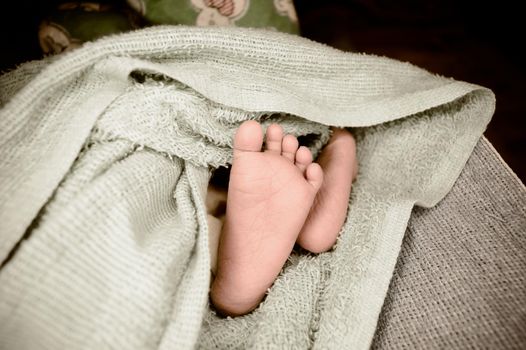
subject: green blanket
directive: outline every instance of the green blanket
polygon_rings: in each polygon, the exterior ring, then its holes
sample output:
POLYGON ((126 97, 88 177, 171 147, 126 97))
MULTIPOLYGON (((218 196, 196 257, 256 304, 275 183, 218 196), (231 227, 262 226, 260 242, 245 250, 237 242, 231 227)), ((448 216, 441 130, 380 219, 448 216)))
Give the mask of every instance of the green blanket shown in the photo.
POLYGON ((346 53, 291 35, 253 29, 172 27, 164 26, 108 37, 54 59, 26 64, 0 78, 0 262, 0 349, 50 348, 123 349, 238 348, 366 348, 370 345, 413 205, 433 206, 449 191, 495 110, 493 93, 486 88, 437 76, 413 66, 386 58, 346 53), (208 291, 210 282, 207 223, 204 197, 212 168, 231 162, 232 136, 238 124, 247 119, 281 123, 288 133, 307 136, 308 146, 316 153, 328 139, 328 125, 355 127, 360 169, 349 203, 348 217, 333 251, 317 255, 295 250, 259 308, 244 317, 219 318, 209 306, 208 291))

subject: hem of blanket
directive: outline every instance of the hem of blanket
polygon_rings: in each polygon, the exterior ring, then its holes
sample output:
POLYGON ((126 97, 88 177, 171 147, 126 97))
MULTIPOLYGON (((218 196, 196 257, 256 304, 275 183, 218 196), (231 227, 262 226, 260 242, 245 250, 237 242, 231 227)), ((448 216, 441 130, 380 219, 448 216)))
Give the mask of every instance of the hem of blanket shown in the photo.
POLYGON ((233 91, 229 81, 224 82, 213 78, 197 69, 190 72, 159 64, 145 61, 139 58, 121 57, 121 61, 125 59, 135 69, 152 70, 177 80, 214 102, 231 107, 253 112, 267 112, 286 113, 299 116, 308 120, 332 126, 347 127, 364 127, 376 125, 404 118, 450 103, 471 93, 489 91, 484 87, 460 81, 452 81, 444 79, 444 83, 426 90, 412 92, 394 99, 385 99, 364 105, 359 105, 343 109, 330 109, 331 106, 325 106, 322 110, 317 103, 308 99, 300 99, 293 95, 283 96, 274 91, 266 92, 260 91, 257 99, 244 95, 242 91, 233 91), (352 125, 344 120, 353 119, 352 125), (406 101, 414 101, 410 103, 406 101))
POLYGON ((473 122, 472 127, 466 135, 462 138, 457 139, 455 143, 450 147, 446 155, 442 156, 442 161, 434 168, 442 171, 435 171, 435 174, 422 193, 427 196, 419 195, 423 200, 414 199, 415 205, 429 208, 434 206, 444 198, 454 185, 478 142, 490 121, 494 111, 494 96, 490 90, 481 90, 475 92, 481 94, 479 110, 469 112, 479 116, 471 118, 481 118, 479 122, 473 122), (484 104, 484 100, 491 102, 484 104))
POLYGON ((404 236, 414 203, 410 201, 406 201, 397 204, 388 210, 383 226, 387 229, 380 230, 384 233, 383 237, 379 237, 377 245, 366 273, 369 277, 367 282, 359 292, 356 299, 358 307, 355 311, 362 316, 357 318, 364 320, 353 329, 355 342, 353 344, 353 349, 369 349, 375 333, 378 320, 390 283, 396 264, 404 236))

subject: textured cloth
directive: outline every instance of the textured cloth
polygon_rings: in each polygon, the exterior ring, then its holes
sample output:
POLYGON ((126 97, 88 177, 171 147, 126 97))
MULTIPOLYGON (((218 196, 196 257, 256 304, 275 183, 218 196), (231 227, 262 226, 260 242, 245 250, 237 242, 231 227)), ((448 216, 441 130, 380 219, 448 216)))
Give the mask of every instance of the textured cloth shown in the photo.
POLYGON ((267 31, 233 28, 157 27, 103 39, 48 62, 30 63, 0 79, 2 108, 0 114, 0 261, 0 348, 9 348, 214 348, 369 348, 413 205, 433 206, 450 190, 495 110, 493 93, 485 88, 432 75, 414 66, 385 58, 345 53, 298 37, 267 31), (348 216, 334 250, 316 256, 295 250, 258 310, 240 318, 219 318, 208 305, 209 272, 208 235, 204 199, 211 168, 231 162, 233 134, 241 121, 249 119, 281 123, 285 131, 302 137, 316 155, 329 136, 329 125, 355 127, 360 170, 350 198, 348 216))
POLYGON ((411 348, 446 349, 526 349, 526 188, 499 157, 487 140, 481 139, 456 183, 444 200, 432 209, 415 208, 408 225, 402 248, 380 318, 372 349, 406 349, 411 348))

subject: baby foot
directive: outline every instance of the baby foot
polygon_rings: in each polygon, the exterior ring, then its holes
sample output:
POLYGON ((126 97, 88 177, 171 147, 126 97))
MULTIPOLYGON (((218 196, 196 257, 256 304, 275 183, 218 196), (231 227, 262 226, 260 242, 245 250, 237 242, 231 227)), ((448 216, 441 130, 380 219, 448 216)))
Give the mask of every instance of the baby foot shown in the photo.
POLYGON ((246 121, 239 127, 234 140, 234 156, 228 191, 226 218, 219 245, 217 274, 211 289, 211 300, 221 313, 232 316, 244 314, 254 309, 263 298, 267 289, 271 286, 285 263, 304 224, 315 197, 322 184, 323 172, 320 166, 312 161, 311 152, 304 146, 298 148, 298 141, 293 135, 283 136, 282 128, 276 124, 269 125, 266 134, 266 149, 262 152, 263 134, 260 124, 255 121, 246 121))
POLYGON ((356 177, 358 168, 356 157, 356 145, 353 136, 345 129, 336 128, 328 143, 322 151, 317 161, 323 169, 324 181, 316 196, 308 217, 297 239, 297 243, 304 248, 315 253, 319 253, 329 250, 335 243, 340 230, 346 218, 352 181, 356 177))

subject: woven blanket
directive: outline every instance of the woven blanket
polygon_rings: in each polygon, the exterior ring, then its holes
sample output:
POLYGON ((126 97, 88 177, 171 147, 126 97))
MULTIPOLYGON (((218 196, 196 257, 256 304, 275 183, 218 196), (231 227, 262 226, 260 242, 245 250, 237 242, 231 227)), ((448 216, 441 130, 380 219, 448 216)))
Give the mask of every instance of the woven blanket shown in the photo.
POLYGON ((291 35, 253 29, 172 27, 166 25, 106 38, 54 59, 26 64, 0 78, 0 262, 0 349, 54 348, 124 349, 223 348, 342 348, 365 349, 370 345, 412 208, 433 206, 450 190, 494 111, 494 95, 483 87, 436 76, 414 66, 386 58, 346 53, 291 35), (260 307, 244 317, 222 318, 209 305, 210 263, 204 196, 212 169, 232 162, 232 137, 239 124, 246 119, 258 119, 265 125, 278 121, 286 132, 299 136, 316 155, 329 138, 329 125, 352 127, 356 137, 360 170, 350 198, 347 218, 334 250, 316 255, 294 250, 260 307))

